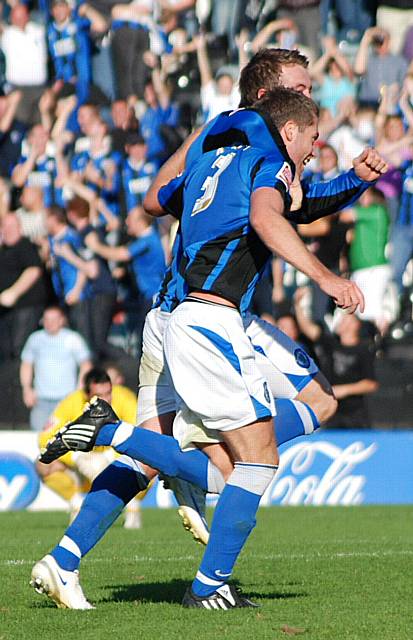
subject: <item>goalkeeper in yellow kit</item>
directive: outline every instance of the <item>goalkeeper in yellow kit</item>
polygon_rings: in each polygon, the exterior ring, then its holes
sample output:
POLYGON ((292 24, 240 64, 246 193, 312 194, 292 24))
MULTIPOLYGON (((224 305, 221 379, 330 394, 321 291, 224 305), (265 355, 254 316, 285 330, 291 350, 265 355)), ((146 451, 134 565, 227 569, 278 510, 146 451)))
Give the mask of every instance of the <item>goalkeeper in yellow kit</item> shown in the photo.
MULTIPOLYGON (((135 394, 128 388, 120 384, 112 384, 111 378, 103 368, 92 368, 84 377, 83 389, 76 390, 70 394, 57 405, 44 429, 39 435, 39 447, 43 448, 50 439, 62 426, 76 418, 83 410, 85 405, 94 395, 104 399, 114 407, 121 419, 131 423, 136 421, 137 398, 135 394)), ((70 452, 49 465, 37 462, 36 469, 44 484, 69 503, 71 518, 75 516, 80 507, 83 498, 83 494, 89 491, 92 481, 114 458, 113 449, 109 447, 99 447, 88 453, 82 453, 70 452)), ((139 498, 137 497, 126 506, 125 528, 139 528, 141 524, 139 498)))

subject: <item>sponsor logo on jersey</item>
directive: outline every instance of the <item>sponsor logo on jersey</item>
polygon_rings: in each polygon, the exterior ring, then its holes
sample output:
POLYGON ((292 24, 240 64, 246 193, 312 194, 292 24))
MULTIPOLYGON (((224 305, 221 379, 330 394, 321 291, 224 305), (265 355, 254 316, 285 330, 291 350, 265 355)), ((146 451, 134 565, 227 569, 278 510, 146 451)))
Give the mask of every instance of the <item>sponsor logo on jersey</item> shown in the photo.
POLYGON ((282 166, 276 174, 276 179, 280 180, 285 186, 288 191, 292 183, 292 173, 290 165, 286 162, 284 162, 282 166))

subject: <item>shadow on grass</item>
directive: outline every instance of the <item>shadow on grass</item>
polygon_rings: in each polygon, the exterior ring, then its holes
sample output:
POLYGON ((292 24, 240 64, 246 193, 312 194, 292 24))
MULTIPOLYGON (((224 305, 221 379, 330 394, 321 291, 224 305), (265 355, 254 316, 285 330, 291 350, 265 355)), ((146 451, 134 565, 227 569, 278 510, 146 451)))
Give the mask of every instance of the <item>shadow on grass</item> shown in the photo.
MULTIPOLYGON (((190 583, 186 580, 176 579, 167 582, 147 583, 143 582, 138 584, 122 585, 108 585, 104 587, 106 591, 111 591, 110 595, 100 600, 101 603, 119 601, 129 602, 134 601, 159 603, 162 602, 180 604, 186 589, 190 583)), ((308 597, 308 594, 303 592, 265 592, 251 591, 247 589, 243 589, 246 595, 252 599, 275 600, 282 600, 308 597)), ((236 586, 240 585, 235 582, 236 586)))

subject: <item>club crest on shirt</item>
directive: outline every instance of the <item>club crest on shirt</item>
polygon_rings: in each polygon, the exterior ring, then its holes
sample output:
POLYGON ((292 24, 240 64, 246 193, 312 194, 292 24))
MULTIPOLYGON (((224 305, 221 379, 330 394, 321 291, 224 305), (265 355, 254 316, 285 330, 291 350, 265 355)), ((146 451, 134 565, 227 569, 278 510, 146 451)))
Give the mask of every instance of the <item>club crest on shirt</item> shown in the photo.
POLYGON ((303 349, 297 348, 294 352, 294 356, 297 363, 300 367, 308 369, 311 363, 310 360, 309 356, 307 354, 303 349))
POLYGON ((288 191, 292 183, 292 173, 290 165, 286 162, 284 162, 282 166, 278 171, 275 176, 278 180, 282 181, 285 186, 288 191))

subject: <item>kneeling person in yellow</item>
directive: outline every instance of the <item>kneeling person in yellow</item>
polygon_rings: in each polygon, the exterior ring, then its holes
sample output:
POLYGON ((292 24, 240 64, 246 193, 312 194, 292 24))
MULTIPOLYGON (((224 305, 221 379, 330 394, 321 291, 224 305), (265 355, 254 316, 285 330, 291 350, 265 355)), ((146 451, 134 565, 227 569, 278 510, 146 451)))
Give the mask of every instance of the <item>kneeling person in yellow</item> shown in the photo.
MULTIPOLYGON (((43 482, 53 491, 69 502, 72 519, 80 508, 84 493, 88 492, 95 477, 114 460, 113 450, 109 447, 100 447, 89 453, 70 452, 48 466, 37 461, 36 469, 43 482)), ((112 385, 111 379, 106 371, 100 368, 93 368, 84 376, 84 388, 71 393, 59 403, 53 412, 45 428, 39 435, 39 445, 42 449, 51 437, 63 426, 82 412, 85 405, 94 395, 104 399, 113 405, 125 421, 134 422, 136 417, 137 398, 135 394, 128 388, 119 384, 112 385)), ((125 528, 139 528, 141 524, 139 499, 135 498, 126 506, 125 528)))

